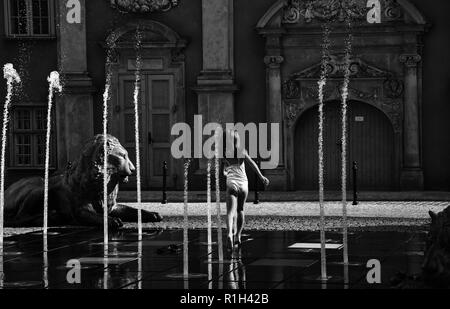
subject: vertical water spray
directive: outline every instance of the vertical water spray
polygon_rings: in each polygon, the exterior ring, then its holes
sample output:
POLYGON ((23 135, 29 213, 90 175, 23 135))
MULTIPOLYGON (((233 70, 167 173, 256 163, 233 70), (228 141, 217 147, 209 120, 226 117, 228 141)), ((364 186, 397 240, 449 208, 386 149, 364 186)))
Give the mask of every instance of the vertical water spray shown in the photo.
POLYGON ((212 242, 211 214, 211 160, 208 159, 207 166, 207 240, 208 246, 210 246, 212 242))
POLYGON ((185 163, 184 164, 184 210, 183 233, 183 275, 186 280, 189 276, 189 266, 188 261, 189 263, 188 256, 189 251, 188 248, 188 193, 188 176, 190 164, 190 159, 187 159, 185 163))
POLYGON ((211 163, 212 163, 210 159, 208 159, 207 166, 207 239, 208 261, 208 273, 209 289, 212 289, 212 265, 211 261, 212 257, 212 229, 211 224, 212 226, 211 217, 211 163))
POLYGON ((189 170, 191 162, 191 159, 186 159, 184 163, 184 180, 183 203, 183 264, 183 273, 170 274, 166 276, 170 278, 183 279, 184 283, 184 288, 187 289, 189 288, 189 278, 201 278, 207 276, 203 274, 189 273, 189 242, 188 233, 189 229, 188 206, 188 201, 189 179, 189 170))
POLYGON ((218 127, 215 132, 215 178, 216 200, 217 222, 218 251, 218 257, 220 262, 223 261, 223 250, 222 229, 221 207, 220 200, 220 156, 219 150, 220 146, 220 139, 219 134, 221 134, 221 129, 222 128, 218 127))
MULTIPOLYGON (((108 109, 108 105, 110 86, 107 81, 103 98, 103 143, 104 141, 103 150, 103 207, 104 241, 105 249, 107 252, 108 240, 108 191, 107 187, 108 181, 108 152, 107 135, 108 109)), ((110 78, 106 78, 109 79, 110 84, 110 78)))
POLYGON ((134 101, 135 123, 135 130, 136 164, 136 174, 137 188, 138 220, 138 235, 139 240, 142 240, 142 204, 141 181, 140 142, 139 119, 139 104, 140 82, 140 73, 142 64, 141 53, 140 54, 142 38, 141 33, 137 28, 136 35, 136 59, 135 82, 134 95, 133 97, 134 101))
POLYGON ((139 241, 138 244, 138 289, 141 290, 142 288, 143 270, 143 246, 142 241, 139 241))
POLYGON ((104 254, 107 255, 108 253, 108 185, 107 187, 109 175, 108 166, 108 114, 109 112, 108 105, 110 97, 110 91, 112 79, 112 62, 116 39, 113 35, 108 42, 108 49, 106 63, 106 76, 105 87, 103 95, 103 214, 104 236, 104 254))
POLYGON ((320 231, 321 253, 321 278, 323 281, 327 280, 326 257, 325 219, 324 194, 324 157, 323 142, 324 120, 324 88, 327 82, 327 69, 329 58, 330 34, 330 30, 328 25, 324 23, 323 30, 321 75, 318 84, 319 114, 319 121, 318 148, 319 190, 320 221, 320 231))
POLYGON ((3 252, 3 248, 0 248, 0 289, 3 289, 4 285, 4 263, 3 252))
POLYGON ((9 112, 13 93, 14 83, 18 84, 22 81, 14 68, 12 64, 5 64, 3 69, 4 77, 7 82, 7 90, 6 99, 4 105, 3 119, 2 134, 2 144, 0 164, 1 164, 0 171, 0 255, 3 256, 4 223, 4 204, 5 182, 5 158, 6 152, 7 132, 9 120, 9 112))
POLYGON ((49 267, 48 252, 48 238, 44 236, 43 241, 43 279, 44 289, 47 289, 49 286, 49 280, 48 271, 49 267))
POLYGON ((342 197, 342 208, 343 214, 342 218, 343 240, 343 258, 344 266, 348 265, 348 233, 347 210, 347 190, 346 186, 347 182, 347 115, 348 107, 347 103, 348 95, 348 90, 351 72, 350 67, 350 61, 352 50, 352 45, 353 37, 351 31, 351 22, 349 18, 347 20, 348 36, 346 41, 345 54, 345 67, 344 80, 342 88, 342 153, 341 157, 342 173, 341 181, 342 197))
POLYGON ((108 261, 108 253, 106 250, 104 253, 103 274, 103 289, 106 290, 108 289, 109 269, 108 271, 109 264, 108 261))
POLYGON ((16 89, 15 95, 19 101, 31 101, 29 91, 26 91, 29 89, 30 73, 30 69, 32 54, 35 49, 36 42, 28 40, 19 40, 18 45, 18 51, 16 56, 13 61, 17 68, 18 73, 21 78, 21 82, 16 89))
MULTIPOLYGON (((45 238, 47 237, 48 227, 48 194, 49 176, 50 154, 51 127, 51 117, 53 102, 54 95, 55 91, 60 92, 62 91, 62 87, 60 83, 60 77, 58 72, 52 71, 47 79, 49 85, 48 102, 46 130, 46 145, 45 160, 44 193, 44 201, 43 230, 43 234, 45 238)), ((43 240, 46 241, 46 239, 43 240)))

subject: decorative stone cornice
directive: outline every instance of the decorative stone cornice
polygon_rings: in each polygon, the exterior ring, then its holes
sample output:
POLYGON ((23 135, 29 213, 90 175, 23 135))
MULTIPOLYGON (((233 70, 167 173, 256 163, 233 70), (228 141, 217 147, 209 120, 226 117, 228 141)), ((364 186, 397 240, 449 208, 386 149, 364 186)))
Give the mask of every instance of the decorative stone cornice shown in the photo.
POLYGON ((207 84, 203 85, 198 85, 194 87, 190 88, 194 91, 198 93, 234 93, 238 91, 239 91, 239 89, 238 85, 234 84, 227 85, 227 84, 207 84))
POLYGON ((417 65, 422 59, 420 55, 416 54, 401 54, 399 58, 400 62, 404 64, 405 66, 409 68, 413 68, 417 67, 417 65))
POLYGON ((265 63, 267 67, 272 68, 279 68, 281 64, 282 62, 283 64, 284 58, 281 56, 268 56, 264 57, 264 63, 265 63))
MULTIPOLYGON (((351 57, 350 62, 350 74, 352 78, 373 78, 384 79, 393 75, 393 73, 383 69, 374 66, 366 62, 362 59, 358 57, 351 57)), ((345 54, 331 54, 327 60, 327 74, 329 78, 343 78, 347 67, 347 63, 345 58, 345 54)), ((290 78, 293 79, 319 79, 322 71, 322 63, 319 62, 299 72, 292 74, 290 78)))
MULTIPOLYGON (((370 8, 368 8, 365 1, 349 0, 288 0, 284 9, 283 20, 282 18, 283 23, 288 23, 292 24, 302 21, 305 23, 310 23, 315 20, 324 21, 343 22, 348 19, 355 20, 365 20, 367 13, 370 8)), ((402 18, 403 12, 399 4, 393 0, 382 0, 383 14, 383 21, 396 21, 402 18)))
POLYGON ((93 84, 92 78, 85 72, 62 72, 62 78, 64 81, 64 94, 89 94, 93 93, 97 91, 93 84))
POLYGON ((112 7, 122 12, 129 13, 141 13, 162 12, 166 12, 170 10, 178 5, 179 0, 109 0, 112 7))

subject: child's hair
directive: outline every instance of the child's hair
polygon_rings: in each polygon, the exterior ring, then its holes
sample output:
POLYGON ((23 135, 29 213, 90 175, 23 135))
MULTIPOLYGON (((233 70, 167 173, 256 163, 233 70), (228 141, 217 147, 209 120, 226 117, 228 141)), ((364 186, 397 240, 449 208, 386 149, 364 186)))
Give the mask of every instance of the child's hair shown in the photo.
POLYGON ((236 130, 226 130, 223 134, 223 157, 225 158, 230 157, 231 153, 232 150, 233 152, 233 158, 238 158, 238 151, 242 151, 241 142, 240 135, 239 137, 239 132, 236 130))

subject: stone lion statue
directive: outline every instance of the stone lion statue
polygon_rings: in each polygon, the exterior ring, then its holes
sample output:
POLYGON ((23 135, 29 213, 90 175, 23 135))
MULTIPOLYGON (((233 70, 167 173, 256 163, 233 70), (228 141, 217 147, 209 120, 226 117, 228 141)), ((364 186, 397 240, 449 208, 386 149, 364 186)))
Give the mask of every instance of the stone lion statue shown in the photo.
POLYGON ((437 214, 431 211, 429 212, 431 219, 431 223, 427 241, 423 266, 423 280, 429 285, 448 288, 450 287, 450 206, 443 211, 437 214))
POLYGON ((424 260, 422 266, 422 273, 414 275, 407 275, 403 273, 398 273, 395 277, 391 279, 391 283, 394 287, 403 289, 418 288, 450 288, 450 206, 441 212, 437 213, 430 211, 431 223, 428 232, 424 254, 424 260))
MULTIPOLYGON (((49 225, 64 225, 103 226, 103 189, 104 139, 103 135, 97 135, 86 143, 81 154, 73 164, 69 164, 65 172, 57 174, 49 179, 49 211, 48 215, 49 225)), ((5 192, 5 225, 11 227, 42 226, 43 220, 44 179, 39 177, 23 179, 11 185, 5 192)), ((123 222, 137 221, 137 210, 117 204, 116 200, 120 184, 128 181, 128 177, 134 173, 135 167, 129 158, 126 150, 115 137, 107 135, 108 169, 108 224, 111 229, 116 229, 123 226, 123 222)), ((159 222, 162 218, 156 213, 142 211, 143 217, 143 222, 159 222)))

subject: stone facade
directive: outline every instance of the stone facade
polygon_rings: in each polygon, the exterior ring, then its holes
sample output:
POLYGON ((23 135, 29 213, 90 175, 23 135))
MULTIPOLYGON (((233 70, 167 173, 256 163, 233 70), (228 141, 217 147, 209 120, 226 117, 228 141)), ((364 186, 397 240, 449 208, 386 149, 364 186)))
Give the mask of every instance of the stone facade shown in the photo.
POLYGON ((94 107, 92 93, 94 91, 91 79, 88 74, 86 44, 86 11, 85 0, 80 0, 79 23, 70 23, 69 15, 71 10, 66 1, 57 1, 59 14, 57 14, 59 27, 58 42, 58 60, 61 73, 64 77, 65 81, 65 87, 64 95, 58 98, 56 106, 58 166, 63 167, 76 158, 81 150, 85 141, 94 136, 94 118, 93 111, 94 107))
MULTIPOLYGON (((347 34, 342 16, 349 13, 342 9, 339 1, 332 1, 334 16, 322 16, 321 1, 315 6, 311 6, 309 1, 295 0, 265 0, 243 5, 246 0, 113 1, 103 0, 96 7, 86 0, 72 1, 57 1, 55 45, 58 53, 58 66, 65 79, 65 91, 56 104, 56 124, 57 168, 63 168, 78 153, 83 142, 95 133, 101 133, 101 100, 105 78, 105 41, 117 34, 118 45, 113 80, 116 89, 121 76, 133 74, 129 62, 134 54, 132 33, 140 26, 146 37, 143 48, 147 74, 168 75, 173 81, 173 110, 170 115, 170 121, 192 123, 194 114, 202 114, 204 122, 280 122, 280 163, 277 169, 264 171, 271 181, 273 190, 295 190, 295 159, 296 127, 306 111, 317 106, 317 80, 319 76, 323 20, 333 18, 330 55, 329 81, 325 89, 326 101, 340 100, 343 74, 343 43, 347 34), (237 51, 251 46, 260 53, 246 54, 248 58, 255 57, 257 62, 237 66, 237 51), (79 21, 67 18, 72 11, 74 2, 79 4, 79 21), (254 41, 243 43, 241 32, 249 33, 254 41), (263 92, 264 101, 251 97, 247 93, 263 92), (235 8, 254 6, 254 11, 245 13, 235 8), (242 21, 247 13, 252 21, 251 27, 242 21), (243 78, 253 73, 255 81, 243 78)), ((362 16, 366 9, 352 6, 350 13, 358 17, 352 28, 354 35, 349 98, 374 107, 390 120, 394 138, 394 190, 420 190, 425 187, 427 175, 439 180, 433 180, 437 187, 445 186, 445 176, 435 176, 436 168, 427 173, 424 158, 423 122, 424 96, 424 62, 432 60, 423 53, 427 23, 419 10, 407 0, 381 0, 382 12, 380 24, 368 24, 362 16)), ((121 98, 120 90, 115 90, 111 98, 111 132, 123 132, 123 127, 114 127, 116 123, 123 123, 118 108, 121 98)), ((200 160, 194 164, 193 185, 203 189, 206 161, 200 160)), ((173 188, 181 189, 182 162, 174 162, 170 183, 173 188)), ((440 158, 450 151, 443 148, 440 158)), ((156 180, 149 188, 159 187, 156 180)))

